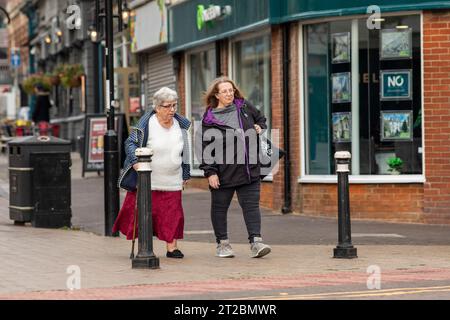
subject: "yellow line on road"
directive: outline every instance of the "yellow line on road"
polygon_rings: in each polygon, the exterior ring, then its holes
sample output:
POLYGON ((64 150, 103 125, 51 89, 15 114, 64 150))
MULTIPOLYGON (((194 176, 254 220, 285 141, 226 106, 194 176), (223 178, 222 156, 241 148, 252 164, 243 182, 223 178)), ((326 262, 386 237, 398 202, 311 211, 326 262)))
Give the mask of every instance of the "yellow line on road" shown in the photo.
POLYGON ((323 293, 303 295, 285 295, 281 296, 279 295, 251 297, 241 298, 237 300, 283 300, 309 300, 316 299, 339 298, 337 297, 346 298, 371 297, 380 296, 392 296, 397 295, 418 294, 422 293, 443 292, 450 292, 450 286, 438 286, 436 287, 428 287, 406 288, 401 288, 378 290, 355 291, 343 292, 337 292, 323 293))

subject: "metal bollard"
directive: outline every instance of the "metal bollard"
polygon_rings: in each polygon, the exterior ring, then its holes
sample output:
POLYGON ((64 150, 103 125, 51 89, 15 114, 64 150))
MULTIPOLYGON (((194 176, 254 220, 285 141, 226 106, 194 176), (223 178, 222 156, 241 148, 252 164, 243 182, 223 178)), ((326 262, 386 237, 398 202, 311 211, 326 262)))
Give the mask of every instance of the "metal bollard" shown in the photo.
POLYGON ((334 258, 345 258, 349 259, 353 258, 357 258, 357 249, 352 245, 351 238, 350 206, 349 195, 349 181, 348 177, 349 171, 349 167, 351 156, 350 152, 345 151, 335 152, 336 166, 336 170, 338 177, 338 244, 336 248, 334 248, 334 258))
POLYGON ((135 153, 140 164, 138 171, 138 186, 137 188, 138 218, 139 223, 138 228, 138 253, 136 257, 132 259, 132 268, 149 269, 159 269, 159 258, 156 257, 153 251, 153 236, 151 190, 151 164, 152 150, 148 148, 138 148, 135 153))

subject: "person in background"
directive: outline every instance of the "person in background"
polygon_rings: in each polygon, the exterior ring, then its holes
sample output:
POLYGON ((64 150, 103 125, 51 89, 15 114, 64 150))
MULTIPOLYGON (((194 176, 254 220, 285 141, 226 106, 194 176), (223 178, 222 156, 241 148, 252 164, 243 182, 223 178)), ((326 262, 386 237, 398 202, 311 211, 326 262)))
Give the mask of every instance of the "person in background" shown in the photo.
POLYGON ((37 125, 39 129, 40 135, 47 135, 50 128, 50 108, 52 107, 49 96, 49 92, 45 88, 45 87, 40 84, 36 84, 34 88, 36 98, 35 107, 32 116, 32 121, 37 125))

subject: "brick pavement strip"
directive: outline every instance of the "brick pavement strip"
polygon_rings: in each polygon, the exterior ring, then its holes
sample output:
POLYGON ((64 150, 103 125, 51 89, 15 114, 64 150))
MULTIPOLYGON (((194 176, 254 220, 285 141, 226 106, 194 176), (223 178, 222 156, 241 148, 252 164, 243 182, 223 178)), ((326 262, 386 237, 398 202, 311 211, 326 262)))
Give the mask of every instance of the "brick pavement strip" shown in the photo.
MULTIPOLYGON (((132 299, 146 299, 183 296, 193 296, 208 293, 214 293, 248 291, 256 291, 308 287, 333 286, 359 284, 364 284, 367 279, 367 274, 355 272, 335 272, 335 273, 288 276, 277 276, 248 279, 222 280, 199 281, 127 286, 107 288, 57 291, 49 291, 14 293, 6 295, 0 295, 0 299, 5 300, 9 299, 16 300, 26 299, 41 300, 95 300, 132 299)), ((401 270, 387 271, 383 273, 383 282, 396 283, 416 281, 439 280, 448 280, 450 276, 450 269, 422 269, 412 270, 401 270)))

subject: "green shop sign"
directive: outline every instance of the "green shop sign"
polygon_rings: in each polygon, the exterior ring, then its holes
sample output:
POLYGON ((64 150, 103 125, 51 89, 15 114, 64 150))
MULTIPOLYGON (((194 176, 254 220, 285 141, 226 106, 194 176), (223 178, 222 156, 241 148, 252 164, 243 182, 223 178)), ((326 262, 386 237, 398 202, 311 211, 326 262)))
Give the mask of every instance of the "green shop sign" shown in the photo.
POLYGON ((197 30, 201 30, 207 23, 209 28, 214 26, 213 21, 223 19, 232 14, 232 9, 229 5, 222 7, 218 5, 210 5, 206 10, 204 5, 197 5, 197 30))
MULTIPOLYGON (((350 0, 328 1, 294 0, 185 0, 168 7, 168 15, 169 53, 191 48, 270 25, 293 21, 300 21, 330 17, 373 14, 373 0, 350 0)), ((376 5, 381 15, 388 12, 397 12, 417 10, 441 10, 450 9, 450 1, 420 0, 377 0, 376 5)))
POLYGON ((168 15, 169 53, 187 49, 209 43, 235 35, 269 25, 269 0, 187 0, 176 4, 168 8, 168 15))

